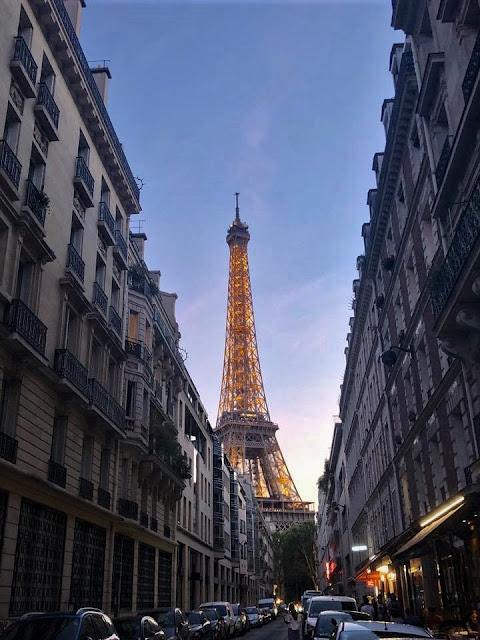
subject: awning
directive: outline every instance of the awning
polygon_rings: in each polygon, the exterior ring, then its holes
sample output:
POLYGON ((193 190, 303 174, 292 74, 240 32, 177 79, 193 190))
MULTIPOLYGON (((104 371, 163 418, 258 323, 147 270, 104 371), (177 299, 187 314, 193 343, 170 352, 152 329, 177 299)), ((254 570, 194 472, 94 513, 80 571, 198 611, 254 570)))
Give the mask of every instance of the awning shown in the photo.
POLYGON ((431 535, 445 522, 461 509, 465 505, 461 504, 457 508, 453 509, 443 516, 426 526, 398 550, 392 557, 393 560, 397 560, 402 556, 412 557, 412 554, 417 546, 424 541, 431 535))

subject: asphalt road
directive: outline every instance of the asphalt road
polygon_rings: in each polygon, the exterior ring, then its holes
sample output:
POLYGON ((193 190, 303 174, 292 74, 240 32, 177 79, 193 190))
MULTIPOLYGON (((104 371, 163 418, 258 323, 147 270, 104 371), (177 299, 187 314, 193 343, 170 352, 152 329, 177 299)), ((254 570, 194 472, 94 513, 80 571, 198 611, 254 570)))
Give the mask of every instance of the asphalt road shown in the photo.
POLYGON ((244 640, 287 640, 287 625, 285 624, 283 616, 279 616, 277 619, 259 628, 254 628, 244 636, 243 635, 244 640))

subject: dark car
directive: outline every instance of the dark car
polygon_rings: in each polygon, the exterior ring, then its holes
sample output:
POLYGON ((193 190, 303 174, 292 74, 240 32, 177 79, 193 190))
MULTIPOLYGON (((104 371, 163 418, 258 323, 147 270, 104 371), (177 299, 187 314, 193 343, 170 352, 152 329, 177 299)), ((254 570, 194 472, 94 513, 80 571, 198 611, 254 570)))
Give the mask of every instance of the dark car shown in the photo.
POLYGON ((235 630, 237 634, 244 635, 250 628, 250 623, 247 615, 246 614, 245 610, 240 607, 239 603, 234 603, 236 604, 232 604, 232 609, 235 616, 235 630))
POLYGON ((213 640, 214 634, 212 626, 204 611, 192 611, 188 613, 187 617, 190 628, 191 636, 192 640, 213 640))
POLYGON ((144 614, 153 617, 164 631, 166 640, 190 640, 191 636, 190 630, 190 626, 186 617, 180 609, 174 607, 170 608, 164 607, 142 613, 144 614))
POLYGON ((262 627, 262 618, 260 613, 257 607, 252 606, 245 609, 251 627, 262 627))
POLYGON ((35 638, 53 640, 78 640, 89 637, 93 640, 120 640, 110 618, 99 609, 87 608, 81 608, 77 612, 55 613, 28 613, 7 627, 0 635, 1 640, 23 640, 27 638, 35 638))
POLYGON ((150 638, 157 640, 165 640, 165 634, 156 621, 152 617, 137 615, 135 616, 122 616, 114 619, 113 623, 120 639, 121 640, 146 640, 150 638))
POLYGON ((212 627, 214 640, 224 640, 226 634, 225 629, 225 625, 223 617, 216 609, 212 608, 207 608, 202 610, 210 622, 212 627))

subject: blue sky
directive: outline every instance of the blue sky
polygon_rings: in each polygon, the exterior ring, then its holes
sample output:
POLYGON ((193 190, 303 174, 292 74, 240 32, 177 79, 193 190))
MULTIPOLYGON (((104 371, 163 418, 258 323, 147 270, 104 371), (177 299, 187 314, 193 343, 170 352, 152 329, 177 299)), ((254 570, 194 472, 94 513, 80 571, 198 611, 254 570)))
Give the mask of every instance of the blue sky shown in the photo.
POLYGON ((189 369, 213 425, 216 421, 223 360, 228 271, 228 248, 225 242, 226 229, 234 216, 234 192, 239 190, 241 218, 250 225, 249 258, 262 372, 271 418, 281 426, 277 436, 292 475, 304 500, 316 500, 316 483, 329 449, 344 363, 344 352, 356 256, 362 252, 361 223, 367 219, 366 192, 375 184, 371 157, 385 145, 380 116, 382 100, 394 94, 388 67, 391 44, 402 39, 390 29, 391 0, 315 2, 188 2, 89 0, 84 11, 81 40, 89 60, 108 59, 112 74, 107 105, 135 175, 143 178, 142 211, 138 217, 149 239, 145 258, 150 268, 162 271, 161 289, 178 293, 177 312, 189 369))

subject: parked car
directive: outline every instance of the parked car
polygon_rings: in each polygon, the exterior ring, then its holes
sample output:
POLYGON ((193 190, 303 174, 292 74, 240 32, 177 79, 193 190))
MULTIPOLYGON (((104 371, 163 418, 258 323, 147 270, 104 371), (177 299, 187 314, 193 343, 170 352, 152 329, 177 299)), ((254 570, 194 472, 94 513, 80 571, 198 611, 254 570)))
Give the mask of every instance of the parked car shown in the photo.
POLYGON ((257 607, 246 607, 245 611, 250 623, 251 628, 252 627, 261 627, 262 625, 262 619, 261 619, 259 611, 257 607))
POLYGON ((329 638, 339 623, 347 621, 353 621, 351 613, 341 611, 329 610, 320 612, 317 618, 313 634, 314 640, 318 640, 322 638, 329 638))
POLYGON ((213 640, 213 630, 210 621, 205 614, 204 611, 190 611, 187 616, 188 622, 190 626, 191 638, 193 640, 213 640))
POLYGON ((303 615, 304 623, 303 633, 305 638, 312 638, 318 616, 321 611, 332 610, 343 611, 341 610, 353 611, 357 611, 358 609, 355 599, 345 596, 313 596, 309 601, 307 613, 303 615))
POLYGON ((232 609, 235 616, 235 631, 237 635, 243 635, 249 630, 250 624, 247 616, 244 610, 240 607, 239 603, 234 603, 236 604, 232 604, 232 609))
POLYGON ((27 613, 7 627, 0 635, 1 640, 23 640, 27 638, 34 638, 54 640, 79 640, 87 637, 93 640, 120 640, 115 628, 108 616, 99 609, 89 608, 80 608, 77 612, 55 613, 27 613))
POLYGON ((152 638, 156 640, 165 640, 165 634, 156 621, 152 617, 139 615, 134 616, 122 616, 114 618, 113 623, 120 639, 121 640, 146 640, 152 638))
POLYGON ((147 611, 149 612, 139 612, 152 617, 153 617, 164 631, 166 640, 190 640, 191 636, 189 623, 185 615, 180 609, 175 607, 171 608, 166 607, 147 611))
POLYGON ((215 608, 206 608, 202 610, 210 622, 212 627, 214 640, 224 640, 225 636, 225 625, 223 617, 215 608))
POLYGON ((264 607, 260 610, 262 611, 263 619, 263 623, 266 624, 272 621, 272 616, 269 608, 268 607, 264 607))
POLYGON ((221 614, 224 619, 225 625, 225 634, 227 639, 232 638, 235 634, 235 617, 230 602, 224 601, 219 601, 215 602, 207 602, 200 605, 199 609, 211 608, 215 608, 221 614))
POLYGON ((414 626, 390 622, 382 622, 367 621, 363 622, 340 622, 331 636, 332 640, 378 640, 378 638, 400 638, 404 639, 432 638, 431 634, 423 628, 414 626))
POLYGON ((260 599, 258 602, 258 607, 261 608, 268 608, 270 612, 272 621, 273 620, 275 620, 278 612, 275 600, 274 598, 263 598, 265 599, 260 599))

